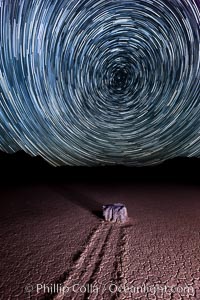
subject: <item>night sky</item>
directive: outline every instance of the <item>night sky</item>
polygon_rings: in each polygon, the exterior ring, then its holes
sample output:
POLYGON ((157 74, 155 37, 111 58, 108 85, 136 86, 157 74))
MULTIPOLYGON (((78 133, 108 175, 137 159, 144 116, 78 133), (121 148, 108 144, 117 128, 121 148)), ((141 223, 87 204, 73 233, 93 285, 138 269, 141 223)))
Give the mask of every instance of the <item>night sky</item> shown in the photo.
POLYGON ((32 155, 40 155, 53 165, 106 165, 121 164, 134 166, 155 164, 177 156, 200 157, 200 0, 188 0, 55 0, 0 0, 0 151, 13 152, 21 149, 32 155))

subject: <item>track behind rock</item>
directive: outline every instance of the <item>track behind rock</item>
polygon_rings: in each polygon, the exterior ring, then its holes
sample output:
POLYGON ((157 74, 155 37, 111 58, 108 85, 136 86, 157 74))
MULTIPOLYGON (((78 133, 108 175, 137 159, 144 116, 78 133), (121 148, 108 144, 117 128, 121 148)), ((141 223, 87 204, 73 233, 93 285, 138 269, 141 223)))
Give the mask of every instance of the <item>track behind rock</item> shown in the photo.
POLYGON ((123 297, 123 293, 119 292, 119 287, 127 282, 128 282, 129 272, 129 235, 128 230, 130 230, 130 225, 113 224, 111 223, 101 222, 100 224, 91 237, 88 244, 74 265, 68 277, 64 282, 62 286, 62 290, 54 297, 54 300, 71 299, 129 299, 128 293, 123 297))

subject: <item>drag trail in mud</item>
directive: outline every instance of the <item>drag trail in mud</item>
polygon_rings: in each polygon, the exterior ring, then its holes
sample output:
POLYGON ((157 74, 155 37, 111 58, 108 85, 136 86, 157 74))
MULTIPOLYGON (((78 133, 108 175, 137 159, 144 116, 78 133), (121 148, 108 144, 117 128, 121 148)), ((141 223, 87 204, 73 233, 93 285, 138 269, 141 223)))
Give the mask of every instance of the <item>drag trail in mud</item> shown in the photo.
POLYGON ((112 299, 116 298, 121 299, 120 294, 117 290, 117 287, 128 282, 129 270, 130 265, 129 261, 130 257, 129 252, 129 236, 130 224, 114 224, 102 221, 92 235, 88 244, 75 263, 67 279, 63 283, 62 288, 68 292, 64 294, 63 290, 54 297, 55 300, 70 299, 112 299), (73 289, 68 287, 76 287, 73 289), (83 287, 86 287, 85 291, 83 287))

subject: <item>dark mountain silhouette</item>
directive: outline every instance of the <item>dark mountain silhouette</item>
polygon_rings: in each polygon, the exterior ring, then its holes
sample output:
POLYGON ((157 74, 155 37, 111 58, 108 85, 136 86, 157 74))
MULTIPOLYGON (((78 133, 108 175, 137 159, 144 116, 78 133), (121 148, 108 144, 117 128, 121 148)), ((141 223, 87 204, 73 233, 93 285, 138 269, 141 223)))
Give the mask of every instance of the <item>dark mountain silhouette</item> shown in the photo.
POLYGON ((27 169, 42 169, 51 168, 51 166, 40 156, 32 156, 23 151, 19 151, 12 154, 10 154, 0 151, 0 165, 1 169, 5 169, 13 170, 17 168, 21 168, 22 170, 27 169))
POLYGON ((75 181, 109 181, 138 182, 143 181, 150 182, 155 181, 164 182, 168 181, 181 182, 199 183, 198 171, 200 170, 200 158, 195 158, 179 157, 168 160, 160 164, 152 166, 144 167, 107 166, 91 167, 76 167, 69 166, 53 167, 40 156, 33 157, 23 151, 19 151, 13 154, 8 154, 0 151, 0 157, 1 183, 9 183, 40 182, 52 182, 75 181))

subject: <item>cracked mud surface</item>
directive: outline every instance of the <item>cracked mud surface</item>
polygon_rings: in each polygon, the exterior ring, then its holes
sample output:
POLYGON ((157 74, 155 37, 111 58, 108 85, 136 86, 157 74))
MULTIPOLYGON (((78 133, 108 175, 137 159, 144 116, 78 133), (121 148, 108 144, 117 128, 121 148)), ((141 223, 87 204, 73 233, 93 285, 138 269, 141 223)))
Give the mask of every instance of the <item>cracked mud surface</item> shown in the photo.
POLYGON ((200 299, 200 188, 191 186, 147 185, 140 185, 136 186, 124 185, 113 186, 109 185, 69 184, 71 185, 53 186, 44 185, 8 190, 1 190, 1 218, 0 235, 1 239, 0 256, 1 261, 0 282, 0 299, 52 299, 56 300, 67 299, 141 299, 166 299, 171 300, 200 299), (104 222, 101 218, 101 205, 112 202, 122 202, 128 207, 129 221, 125 224, 116 224, 104 222))

